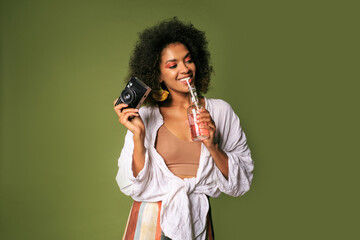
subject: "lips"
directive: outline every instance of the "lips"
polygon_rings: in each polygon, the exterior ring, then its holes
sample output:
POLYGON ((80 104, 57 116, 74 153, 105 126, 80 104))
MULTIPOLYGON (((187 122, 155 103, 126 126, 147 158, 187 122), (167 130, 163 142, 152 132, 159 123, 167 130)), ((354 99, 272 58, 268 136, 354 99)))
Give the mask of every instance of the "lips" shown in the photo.
POLYGON ((192 81, 192 76, 190 76, 188 77, 182 78, 177 81, 180 81, 186 83, 188 81, 190 84, 192 81))
POLYGON ((179 79, 179 81, 183 81, 190 80, 191 77, 187 77, 185 78, 179 79))

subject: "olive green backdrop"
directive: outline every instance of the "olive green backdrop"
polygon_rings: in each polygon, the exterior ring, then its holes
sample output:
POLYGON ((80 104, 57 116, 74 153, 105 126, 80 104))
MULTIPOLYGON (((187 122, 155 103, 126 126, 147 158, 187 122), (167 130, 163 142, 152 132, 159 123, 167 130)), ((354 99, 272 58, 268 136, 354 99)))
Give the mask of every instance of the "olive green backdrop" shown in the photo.
POLYGON ((115 181, 118 157, 123 144, 125 130, 119 123, 111 105, 124 86, 122 82, 127 72, 127 63, 139 31, 165 18, 177 16, 182 20, 189 21, 206 32, 216 73, 212 79, 211 91, 205 96, 226 99, 240 116, 256 165, 252 190, 242 197, 236 198, 225 196, 212 200, 216 239, 357 239, 359 219, 359 156, 358 152, 359 116, 359 62, 359 10, 354 1, 187 1, 164 1, 114 0, 92 1, 2 0, 1 5, 1 63, 0 222, 0 240, 46 240, 115 240, 121 238, 132 200, 120 192, 115 181))

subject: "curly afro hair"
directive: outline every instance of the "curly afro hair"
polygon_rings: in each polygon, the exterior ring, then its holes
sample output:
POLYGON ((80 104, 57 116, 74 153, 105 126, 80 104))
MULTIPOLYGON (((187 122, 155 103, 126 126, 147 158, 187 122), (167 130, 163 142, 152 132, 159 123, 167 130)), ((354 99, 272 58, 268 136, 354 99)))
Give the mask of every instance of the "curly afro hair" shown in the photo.
MULTIPOLYGON (((147 28, 141 33, 139 33, 139 38, 136 44, 132 55, 129 62, 129 72, 128 77, 132 76, 136 76, 149 86, 152 90, 160 90, 160 85, 159 81, 160 75, 160 71, 161 55, 164 48, 173 43, 181 43, 185 45, 189 51, 196 66, 196 77, 195 86, 199 95, 201 96, 208 91, 210 76, 213 71, 213 68, 210 64, 210 54, 207 47, 207 41, 204 32, 197 29, 190 23, 186 25, 175 17, 168 20, 165 20, 154 26, 147 28)), ((150 94, 146 100, 146 105, 156 105, 158 102, 150 94)), ((163 89, 167 87, 162 86, 163 89)))

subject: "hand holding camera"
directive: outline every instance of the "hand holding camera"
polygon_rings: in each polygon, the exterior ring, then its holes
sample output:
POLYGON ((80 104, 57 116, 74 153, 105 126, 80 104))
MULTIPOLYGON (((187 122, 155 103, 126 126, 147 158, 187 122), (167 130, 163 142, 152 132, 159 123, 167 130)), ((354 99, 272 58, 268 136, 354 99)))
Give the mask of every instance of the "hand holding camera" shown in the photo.
POLYGON ((119 122, 132 132, 135 136, 139 136, 143 139, 145 132, 145 128, 143 123, 139 115, 138 110, 152 89, 150 88, 136 77, 132 77, 129 81, 118 99, 114 101, 114 109, 119 118, 119 122))

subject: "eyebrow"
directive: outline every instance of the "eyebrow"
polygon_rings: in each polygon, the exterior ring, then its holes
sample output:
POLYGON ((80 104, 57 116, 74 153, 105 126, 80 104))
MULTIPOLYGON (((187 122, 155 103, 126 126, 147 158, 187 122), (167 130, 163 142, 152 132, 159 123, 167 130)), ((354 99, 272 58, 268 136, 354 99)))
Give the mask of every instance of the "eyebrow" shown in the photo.
MULTIPOLYGON (((168 60, 164 63, 166 64, 170 62, 175 62, 178 60, 174 59, 170 59, 172 60, 168 60)), ((189 52, 185 55, 184 59, 188 57, 190 54, 190 52, 189 52)))

